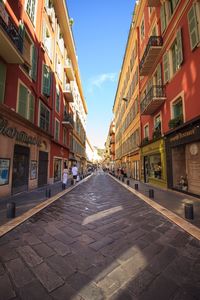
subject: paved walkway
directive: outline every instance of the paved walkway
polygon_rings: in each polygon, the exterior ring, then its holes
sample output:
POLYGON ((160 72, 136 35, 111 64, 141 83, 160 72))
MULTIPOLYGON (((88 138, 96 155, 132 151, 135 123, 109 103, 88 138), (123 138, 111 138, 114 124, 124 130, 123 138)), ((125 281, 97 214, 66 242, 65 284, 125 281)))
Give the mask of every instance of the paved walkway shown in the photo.
POLYGON ((98 299, 147 300, 181 300, 200 299, 200 242, 193 238, 134 195, 120 185, 109 176, 100 174, 92 177, 87 181, 0 239, 0 299, 4 300, 13 299, 45 300, 50 299, 66 300, 76 299, 94 300, 98 299))

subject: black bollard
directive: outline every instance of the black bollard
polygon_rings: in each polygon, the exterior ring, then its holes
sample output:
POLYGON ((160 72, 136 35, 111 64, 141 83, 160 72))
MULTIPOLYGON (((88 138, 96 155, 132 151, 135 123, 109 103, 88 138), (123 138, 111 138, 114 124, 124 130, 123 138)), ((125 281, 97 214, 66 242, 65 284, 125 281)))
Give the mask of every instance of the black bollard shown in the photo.
POLYGON ((152 198, 153 200, 154 196, 154 190, 153 189, 149 189, 149 198, 152 198))
POLYGON ((13 202, 9 203, 7 203, 7 218, 15 218, 15 203, 13 202))
POLYGON ((48 188, 46 188, 46 198, 48 198, 48 188))
POLYGON ((135 190, 138 190, 138 184, 135 184, 135 190))
POLYGON ((129 179, 127 179, 127 180, 127 184, 129 187, 130 183, 129 179))
POLYGON ((185 203, 184 208, 185 206, 185 218, 188 219, 194 219, 193 206, 193 204, 191 203, 185 203))
POLYGON ((122 177, 122 182, 124 182, 124 177, 122 177))
POLYGON ((74 185, 74 179, 72 177, 71 181, 71 185, 74 185))
POLYGON ((51 198, 51 189, 49 189, 48 193, 48 197, 51 198))

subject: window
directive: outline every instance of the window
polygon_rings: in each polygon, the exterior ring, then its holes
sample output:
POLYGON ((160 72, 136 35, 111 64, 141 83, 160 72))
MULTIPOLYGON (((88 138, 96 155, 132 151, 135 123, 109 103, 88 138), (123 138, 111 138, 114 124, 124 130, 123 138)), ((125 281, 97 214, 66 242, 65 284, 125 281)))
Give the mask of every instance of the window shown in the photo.
POLYGON ((159 132, 161 132, 161 115, 160 114, 156 116, 154 120, 154 131, 159 132))
POLYGON ((66 145, 67 145, 67 132, 66 128, 63 128, 63 144, 66 145))
POLYGON ((30 74, 32 79, 35 81, 37 80, 37 63, 38 55, 38 51, 35 45, 33 43, 32 48, 32 61, 31 74, 30 74))
POLYGON ((149 125, 145 125, 144 130, 144 138, 149 138, 149 125))
POLYGON ((43 64, 43 76, 42 87, 42 91, 43 95, 47 96, 48 97, 50 96, 51 86, 51 74, 50 69, 47 65, 43 64))
POLYGON ((41 102, 40 103, 40 109, 39 126, 40 128, 47 132, 49 132, 50 128, 50 112, 48 108, 41 102))
POLYGON ((145 35, 145 29, 144 20, 143 18, 140 28, 140 34, 141 40, 143 40, 145 35))
POLYGON ((183 114, 183 109, 182 98, 179 98, 179 99, 175 101, 172 105, 172 114, 173 118, 177 118, 182 116, 183 114))
POLYGON ((62 82, 63 78, 63 67, 61 61, 58 57, 57 55, 56 57, 56 72, 58 76, 58 77, 62 82))
POLYGON ((27 13, 29 16, 33 24, 35 21, 35 14, 36 4, 36 0, 27 0, 27 4, 26 9, 27 13))
POLYGON ((32 41, 26 31, 25 32, 24 38, 23 51, 23 56, 25 63, 27 67, 26 69, 29 71, 31 67, 32 61, 32 43, 33 45, 32 41))
POLYGON ((24 85, 20 84, 19 87, 18 106, 17 112, 22 116, 33 123, 34 123, 35 105, 35 99, 33 95, 31 93, 24 85))
POLYGON ((200 22, 198 22, 198 18, 200 17, 200 14, 197 10, 198 7, 200 12, 200 5, 199 3, 195 3, 191 8, 188 13, 188 24, 189 28, 190 44, 192 50, 197 46, 200 41, 200 22), (199 13, 199 15, 197 14, 199 13))
POLYGON ((0 62, 0 104, 4 102, 5 84, 6 78, 6 65, 0 62))
POLYGON ((46 51, 49 57, 52 59, 52 38, 50 34, 50 31, 47 26, 45 22, 43 22, 43 44, 46 51))
POLYGON ((177 5, 178 5, 179 0, 167 0, 169 1, 165 1, 161 7, 160 13, 161 27, 161 32, 163 33, 167 26, 169 22, 171 17, 175 10, 177 5))
POLYGON ((56 118, 55 120, 55 127, 54 136, 55 140, 59 141, 60 127, 60 123, 56 118))
POLYGON ((56 95, 55 108, 57 113, 61 112, 60 111, 60 92, 58 88, 56 88, 56 95))

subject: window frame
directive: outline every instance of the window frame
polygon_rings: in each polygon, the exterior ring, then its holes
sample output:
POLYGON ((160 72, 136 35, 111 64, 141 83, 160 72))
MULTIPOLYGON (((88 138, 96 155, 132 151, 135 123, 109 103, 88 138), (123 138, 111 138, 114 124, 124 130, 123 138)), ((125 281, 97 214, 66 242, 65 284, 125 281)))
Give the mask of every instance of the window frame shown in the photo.
POLYGON ((56 142, 57 140, 57 143, 60 139, 60 121, 56 118, 55 117, 54 126, 54 138, 56 142), (57 129, 56 124, 58 124, 58 136, 56 136, 57 130, 56 132, 57 129))
MULTIPOLYGON (((38 127, 42 129, 43 130, 48 133, 50 132, 51 118, 51 113, 50 109, 46 106, 42 100, 39 101, 38 117, 38 127), (45 129, 40 126, 40 122, 41 108, 42 104, 45 108, 45 109, 49 111, 49 124, 48 128, 49 126, 48 130, 45 129)), ((45 120, 46 122, 46 119, 45 120)))
POLYGON ((36 14, 38 3, 38 1, 36 0, 26 0, 25 7, 26 14, 27 14, 30 20, 34 27, 36 26, 36 18, 37 14, 36 14), (35 1, 34 16, 34 20, 32 20, 31 16, 28 12, 27 10, 27 6, 29 1, 31 1, 31 5, 32 7, 32 2, 35 1))
POLYGON ((36 102, 35 97, 28 87, 27 87, 23 81, 19 80, 18 79, 18 84, 17 99, 17 103, 16 108, 17 112, 19 115, 33 124, 35 123, 35 104, 36 102), (20 90, 20 86, 23 86, 27 91, 27 100, 26 98, 27 105, 26 112, 26 116, 23 115, 19 113, 19 100, 20 90), (33 105, 34 109, 32 121, 30 118, 30 106, 31 108, 30 101, 31 103, 30 97, 32 96, 33 98, 33 105))

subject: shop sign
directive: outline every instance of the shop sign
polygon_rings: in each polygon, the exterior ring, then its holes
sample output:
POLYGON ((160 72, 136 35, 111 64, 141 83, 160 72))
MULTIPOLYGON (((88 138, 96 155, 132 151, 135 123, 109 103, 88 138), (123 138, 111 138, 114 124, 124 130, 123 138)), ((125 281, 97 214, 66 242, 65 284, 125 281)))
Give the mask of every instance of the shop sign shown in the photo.
POLYGON ((171 139, 170 137, 170 142, 175 142, 187 137, 194 135, 195 135, 196 131, 195 132, 195 127, 194 129, 181 133, 179 133, 173 137, 171 139))
POLYGON ((3 20, 4 22, 8 27, 8 13, 6 12, 4 4, 0 2, 0 16, 3 20))
POLYGON ((0 134, 1 134, 10 138, 15 139, 16 139, 16 141, 24 143, 28 145, 35 145, 40 146, 41 144, 41 140, 36 137, 33 137, 29 135, 25 132, 23 131, 19 131, 14 127, 9 127, 8 125, 8 121, 0 117, 0 134))

